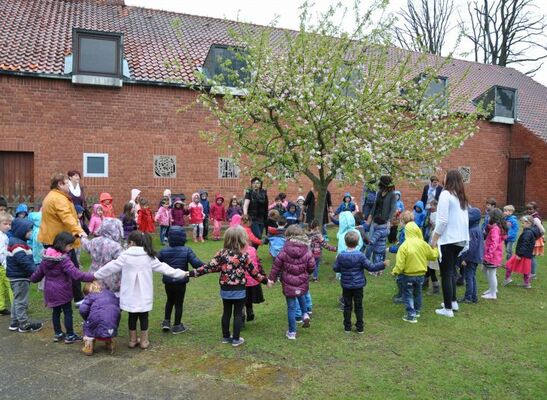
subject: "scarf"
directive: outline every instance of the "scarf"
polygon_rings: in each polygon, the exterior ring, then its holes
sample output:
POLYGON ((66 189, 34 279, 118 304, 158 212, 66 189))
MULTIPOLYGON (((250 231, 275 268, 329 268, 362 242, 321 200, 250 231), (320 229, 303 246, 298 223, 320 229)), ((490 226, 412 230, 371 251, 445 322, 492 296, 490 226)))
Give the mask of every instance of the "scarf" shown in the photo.
POLYGON ((80 197, 81 195, 81 189, 79 183, 75 188, 73 185, 72 181, 69 181, 69 189, 72 195, 73 195, 76 197, 80 197))

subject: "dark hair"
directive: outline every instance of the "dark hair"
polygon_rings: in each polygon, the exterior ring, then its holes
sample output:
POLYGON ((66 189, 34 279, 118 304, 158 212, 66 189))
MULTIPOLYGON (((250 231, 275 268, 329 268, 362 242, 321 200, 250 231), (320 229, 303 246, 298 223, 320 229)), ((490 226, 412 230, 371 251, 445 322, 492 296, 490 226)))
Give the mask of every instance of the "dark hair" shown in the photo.
POLYGON ((281 216, 277 221, 277 224, 280 226, 285 226, 287 223, 287 219, 285 217, 281 216))
POLYGON ((358 246, 359 242, 359 234, 355 231, 350 231, 345 234, 344 239, 345 243, 348 248, 354 248, 358 246))
POLYGON ((1 196, 0 197, 0 206, 6 207, 7 209, 7 202, 5 198, 1 196))
POLYGON ((395 189, 391 176, 387 175, 385 175, 380 177, 379 182, 378 184, 380 189, 383 190, 391 191, 395 189))
POLYGON ((149 203, 147 199, 143 197, 142 196, 139 200, 139 205, 142 207, 149 205, 149 203))
POLYGON ((493 208, 495 209, 490 210, 488 214, 489 216, 489 224, 497 224, 505 235, 507 232, 507 224, 501 210, 497 208, 493 208))
POLYGON ((318 220, 314 219, 314 221, 313 219, 309 225, 309 229, 311 230, 314 230, 318 228, 319 227, 319 223, 318 220))
POLYGON ((63 184, 65 180, 68 179, 66 175, 62 173, 55 173, 52 177, 50 183, 50 189, 57 189, 58 187, 59 182, 63 182, 63 184))
POLYGON ((356 212, 354 216, 355 220, 355 224, 357 225, 361 225, 365 219, 364 215, 363 213, 359 211, 360 212, 356 212))
POLYGON ((373 221, 375 224, 382 225, 386 223, 386 219, 380 215, 378 215, 374 217, 373 221))
POLYGON ((497 202, 495 198, 492 197, 487 199, 486 204, 487 204, 491 205, 495 207, 497 206, 497 202))
POLYGON ((125 221, 134 220, 133 205, 133 204, 129 202, 124 205, 123 215, 124 214, 125 221))
POLYGON ((431 177, 430 175, 430 181, 431 183, 435 181, 437 181, 438 183, 439 180, 437 176, 436 175, 432 175, 431 177))
POLYGON ((52 247, 56 250, 60 252, 64 252, 67 245, 72 245, 75 241, 75 237, 70 233, 66 231, 63 231, 56 235, 54 239, 52 247))
POLYGON ((532 210, 537 211, 538 209, 537 203, 535 201, 531 201, 526 204, 526 208, 532 210))
POLYGON ((279 198, 283 200, 287 197, 286 193, 282 192, 281 191, 278 195, 279 198))
POLYGON ((254 177, 251 179, 251 183, 252 185, 255 181, 259 181, 262 185, 262 180, 258 177, 254 177))
POLYGON ((459 199, 461 209, 464 210, 468 207, 468 199, 465 193, 463 178, 460 172, 454 169, 448 171, 446 176, 444 190, 446 190, 455 196, 459 199))
POLYGON ((282 201, 282 198, 278 195, 277 195, 274 200, 277 201, 282 201))
POLYGON ((67 176, 70 178, 76 175, 78 175, 81 179, 81 175, 79 171, 75 170, 71 170, 67 172, 67 176))
POLYGON ((133 242, 135 246, 143 247, 145 252, 153 259, 156 255, 153 247, 152 240, 149 234, 144 232, 134 231, 129 234, 127 241, 129 242, 133 242))

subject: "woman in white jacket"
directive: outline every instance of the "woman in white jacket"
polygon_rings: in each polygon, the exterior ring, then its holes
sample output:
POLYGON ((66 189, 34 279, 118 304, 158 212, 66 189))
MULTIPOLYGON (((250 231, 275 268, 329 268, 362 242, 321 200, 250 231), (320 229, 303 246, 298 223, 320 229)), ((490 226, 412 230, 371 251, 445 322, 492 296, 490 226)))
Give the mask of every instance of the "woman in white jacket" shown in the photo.
POLYGON ((439 247, 440 258, 439 262, 442 281, 443 302, 440 309, 435 310, 437 314, 448 317, 454 317, 453 311, 460 309, 456 300, 456 260, 459 254, 468 248, 469 241, 468 200, 465 193, 463 179, 458 170, 451 170, 446 174, 444 189, 440 195, 437 208, 436 223, 431 245, 439 247))
POLYGON ((134 230, 128 237, 129 248, 125 251, 115 260, 111 261, 94 273, 95 279, 101 279, 118 272, 122 272, 120 291, 120 308, 129 313, 128 319, 129 333, 129 348, 135 348, 139 342, 137 335, 137 320, 139 320, 141 329, 140 342, 140 348, 145 349, 149 347, 148 330, 148 312, 152 310, 153 304, 153 271, 178 279, 186 277, 189 272, 179 269, 175 269, 157 259, 152 246, 152 241, 149 234, 134 230))

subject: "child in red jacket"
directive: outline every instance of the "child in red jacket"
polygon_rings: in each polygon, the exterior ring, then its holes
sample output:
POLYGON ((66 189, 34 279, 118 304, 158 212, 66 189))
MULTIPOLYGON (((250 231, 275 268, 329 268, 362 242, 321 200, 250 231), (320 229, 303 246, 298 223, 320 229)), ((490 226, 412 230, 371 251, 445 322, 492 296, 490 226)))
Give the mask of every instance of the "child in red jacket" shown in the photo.
POLYGON ((226 211, 223 204, 224 202, 224 197, 218 193, 215 198, 215 202, 210 208, 210 218, 214 225, 213 234, 213 240, 217 241, 221 239, 221 230, 222 222, 226 220, 226 211))
POLYGON ((151 233, 155 231, 154 219, 151 209, 150 211, 149 203, 147 199, 141 197, 139 204, 141 208, 137 211, 137 220, 138 230, 142 232, 151 233))
POLYGON ((204 226, 203 222, 205 217, 203 206, 200 201, 200 194, 195 192, 192 196, 192 201, 188 207, 190 219, 190 223, 193 227, 193 236, 194 242, 204 242, 203 235, 204 237, 204 226))

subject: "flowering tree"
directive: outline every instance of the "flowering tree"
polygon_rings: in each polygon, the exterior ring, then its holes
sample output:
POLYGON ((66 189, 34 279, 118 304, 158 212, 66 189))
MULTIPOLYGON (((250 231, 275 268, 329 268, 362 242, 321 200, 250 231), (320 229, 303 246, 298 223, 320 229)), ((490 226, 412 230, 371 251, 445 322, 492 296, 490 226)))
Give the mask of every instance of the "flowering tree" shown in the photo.
POLYGON ((301 26, 299 32, 252 26, 242 27, 233 35, 236 45, 231 49, 237 56, 238 69, 231 68, 235 61, 227 59, 223 64, 225 72, 214 77, 202 75, 205 86, 199 100, 209 108, 222 129, 204 132, 203 136, 212 143, 225 146, 246 173, 261 175, 277 181, 296 180, 303 175, 310 179, 318 193, 317 218, 321 221, 327 189, 340 173, 349 184, 389 173, 397 178, 415 178, 422 167, 435 165, 453 149, 461 145, 476 130, 476 115, 449 112, 454 101, 450 95, 451 86, 444 87, 438 77, 444 59, 432 56, 423 56, 390 47, 389 26, 373 20, 378 5, 360 14, 358 1, 354 8, 357 24, 352 33, 344 33, 335 21, 341 6, 334 6, 314 25, 310 25, 309 6, 302 7, 301 26), (238 90, 226 89, 234 85, 238 90))

